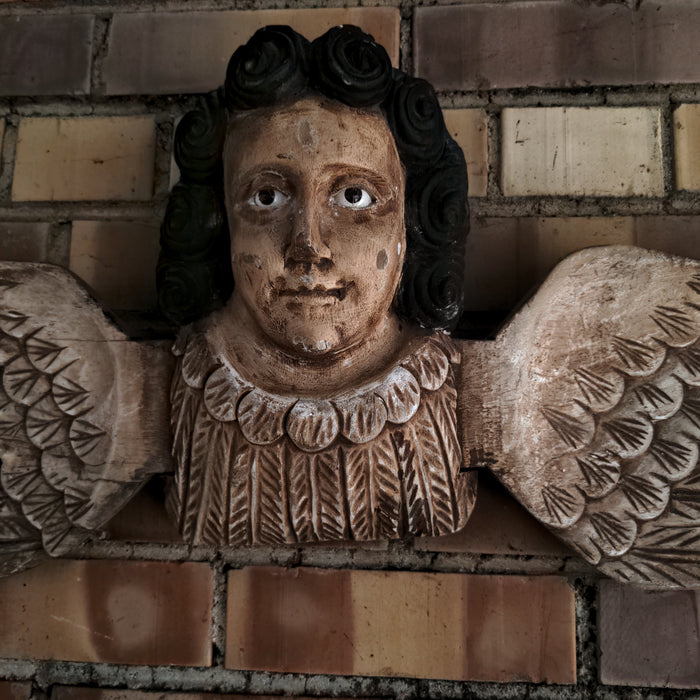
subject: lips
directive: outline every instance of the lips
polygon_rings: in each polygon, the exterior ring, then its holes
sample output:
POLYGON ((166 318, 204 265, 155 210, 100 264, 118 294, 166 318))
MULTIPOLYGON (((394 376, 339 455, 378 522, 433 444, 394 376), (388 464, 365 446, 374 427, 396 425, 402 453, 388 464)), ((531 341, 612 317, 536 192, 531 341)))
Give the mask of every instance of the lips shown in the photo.
POLYGON ((294 288, 284 287, 278 290, 279 297, 289 297, 324 300, 335 299, 339 301, 344 301, 348 291, 355 284, 351 282, 347 284, 339 284, 334 286, 328 287, 321 285, 316 285, 313 287, 302 286, 294 288))

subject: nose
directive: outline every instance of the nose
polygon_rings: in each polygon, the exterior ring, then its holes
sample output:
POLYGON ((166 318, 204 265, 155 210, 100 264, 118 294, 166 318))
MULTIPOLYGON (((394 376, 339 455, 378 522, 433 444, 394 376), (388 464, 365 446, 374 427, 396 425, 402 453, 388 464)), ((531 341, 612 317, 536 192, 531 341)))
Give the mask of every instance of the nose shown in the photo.
POLYGON ((321 227, 316 216, 307 206, 298 210, 291 227, 290 235, 285 252, 285 266, 289 267, 298 264, 309 266, 313 264, 325 267, 331 263, 331 250, 324 242, 321 235, 321 227))

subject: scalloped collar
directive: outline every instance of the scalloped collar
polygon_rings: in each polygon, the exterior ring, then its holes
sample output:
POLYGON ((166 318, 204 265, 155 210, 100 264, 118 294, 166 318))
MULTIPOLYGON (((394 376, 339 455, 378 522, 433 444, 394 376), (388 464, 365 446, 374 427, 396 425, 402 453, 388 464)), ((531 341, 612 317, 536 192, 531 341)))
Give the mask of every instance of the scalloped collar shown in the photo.
POLYGON ((450 363, 458 363, 460 359, 448 335, 435 332, 417 348, 386 370, 382 378, 327 398, 303 398, 267 392, 245 379, 229 359, 216 353, 201 330, 185 329, 173 347, 173 353, 181 358, 182 377, 188 386, 204 391, 204 406, 212 417, 223 422, 238 421, 242 433, 249 442, 259 445, 271 444, 286 434, 297 447, 307 452, 314 452, 327 448, 340 436, 356 444, 367 443, 379 435, 387 423, 402 424, 410 420, 420 406, 421 390, 436 391, 442 387, 448 375, 450 363))

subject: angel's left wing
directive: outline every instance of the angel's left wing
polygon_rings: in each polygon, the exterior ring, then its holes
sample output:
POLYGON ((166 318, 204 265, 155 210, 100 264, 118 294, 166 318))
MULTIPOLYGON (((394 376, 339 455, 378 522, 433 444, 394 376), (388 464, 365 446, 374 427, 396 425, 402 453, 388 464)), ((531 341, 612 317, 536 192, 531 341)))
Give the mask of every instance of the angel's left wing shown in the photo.
POLYGON ((520 502, 534 515, 603 572, 618 579, 656 587, 700 586, 700 263, 633 248, 594 248, 574 255, 561 264, 492 345, 478 344, 465 348, 463 414, 467 420, 466 450, 487 463, 520 502))
POLYGON ((149 475, 170 470, 167 392, 172 365, 166 348, 128 340, 109 320, 72 275, 57 267, 33 264, 0 263, 0 576, 33 564, 47 554, 59 555, 69 550, 99 528, 132 496, 149 475))

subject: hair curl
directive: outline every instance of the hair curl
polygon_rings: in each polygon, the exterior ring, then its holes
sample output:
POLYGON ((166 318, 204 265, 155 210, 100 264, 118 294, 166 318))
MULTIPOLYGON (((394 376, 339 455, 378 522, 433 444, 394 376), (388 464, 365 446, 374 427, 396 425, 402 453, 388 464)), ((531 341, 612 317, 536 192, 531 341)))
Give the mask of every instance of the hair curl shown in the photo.
POLYGON ((379 108, 386 118, 407 174, 405 212, 407 242, 405 260, 395 304, 398 314, 427 328, 452 328, 457 324, 463 305, 465 241, 469 224, 466 164, 461 150, 448 134, 437 98, 430 84, 392 68, 387 52, 357 26, 335 27, 311 43, 287 26, 270 26, 260 30, 231 56, 224 86, 204 98, 199 108, 185 115, 175 132, 175 157, 182 177, 171 193, 161 230, 161 252, 156 273, 160 308, 173 323, 187 324, 219 307, 233 291, 229 246, 230 242, 224 203, 222 160, 228 114, 273 105, 319 93, 356 109, 379 108))

